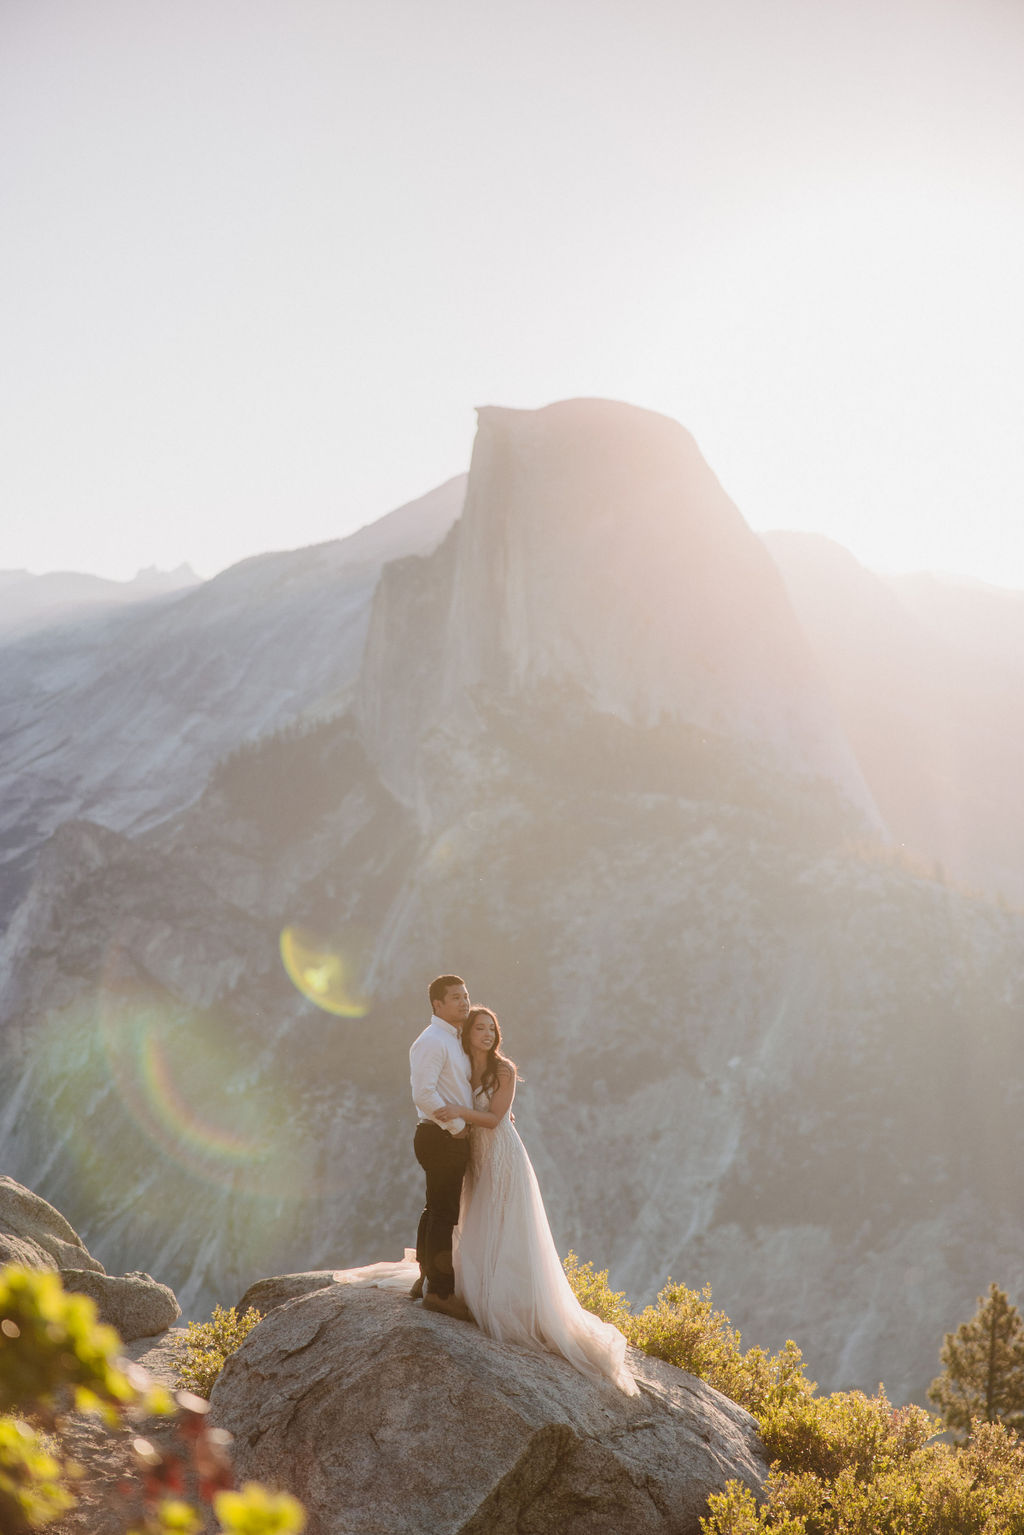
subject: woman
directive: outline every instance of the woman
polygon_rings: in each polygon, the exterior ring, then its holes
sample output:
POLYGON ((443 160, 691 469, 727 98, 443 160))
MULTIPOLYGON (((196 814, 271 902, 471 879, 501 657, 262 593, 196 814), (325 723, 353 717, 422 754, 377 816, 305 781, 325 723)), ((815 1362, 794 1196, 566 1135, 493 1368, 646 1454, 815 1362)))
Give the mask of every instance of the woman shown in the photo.
POLYGON ((557 1352, 588 1376, 610 1380, 631 1396, 638 1389, 625 1363, 626 1342, 620 1331, 582 1308, 567 1281, 552 1238, 537 1180, 524 1146, 509 1117, 517 1081, 516 1065, 501 1053, 501 1030, 495 1013, 484 1007, 472 1008, 462 1032, 463 1045, 471 1059, 475 1109, 448 1103, 435 1117, 443 1122, 460 1115, 471 1127, 470 1163, 464 1186, 454 1256, 457 1288, 482 1330, 498 1340, 557 1352))

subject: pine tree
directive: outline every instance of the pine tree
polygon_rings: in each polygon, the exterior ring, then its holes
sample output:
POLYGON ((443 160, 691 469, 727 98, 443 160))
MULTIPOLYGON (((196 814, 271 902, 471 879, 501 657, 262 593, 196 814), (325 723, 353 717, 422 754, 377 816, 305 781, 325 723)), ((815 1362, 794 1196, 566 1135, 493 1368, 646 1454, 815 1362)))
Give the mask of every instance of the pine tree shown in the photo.
POLYGON ((945 1372, 933 1381, 928 1394, 948 1428, 969 1435, 973 1421, 999 1422, 1019 1433, 1024 1433, 1024 1323, 1016 1307, 1010 1304, 1007 1295, 992 1282, 988 1297, 978 1297, 979 1309, 970 1321, 961 1325, 955 1334, 947 1332, 940 1356, 945 1372))

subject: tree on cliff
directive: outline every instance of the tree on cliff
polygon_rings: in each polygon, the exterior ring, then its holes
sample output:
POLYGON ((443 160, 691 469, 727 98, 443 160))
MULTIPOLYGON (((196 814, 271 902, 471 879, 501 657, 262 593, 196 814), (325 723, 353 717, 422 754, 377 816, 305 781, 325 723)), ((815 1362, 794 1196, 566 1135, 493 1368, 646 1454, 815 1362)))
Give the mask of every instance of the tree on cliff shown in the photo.
POLYGON ((1024 1434, 1024 1323, 1017 1308, 1010 1303, 1006 1294, 993 1282, 987 1298, 979 1297, 979 1309, 973 1318, 959 1327, 954 1335, 947 1332, 940 1356, 945 1371, 932 1383, 928 1394, 948 1428, 969 1435, 973 1421, 997 1422, 1024 1434))

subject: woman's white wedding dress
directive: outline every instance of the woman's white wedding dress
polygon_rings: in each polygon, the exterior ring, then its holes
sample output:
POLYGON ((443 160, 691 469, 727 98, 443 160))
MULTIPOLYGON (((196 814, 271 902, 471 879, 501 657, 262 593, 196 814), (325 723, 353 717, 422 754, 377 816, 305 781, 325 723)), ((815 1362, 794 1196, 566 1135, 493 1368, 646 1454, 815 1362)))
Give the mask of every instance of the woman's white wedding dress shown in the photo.
MULTIPOLYGON (((558 1352, 584 1374, 613 1382, 630 1395, 638 1390, 625 1362, 626 1340, 620 1331, 581 1307, 567 1280, 553 1240, 536 1176, 521 1138, 506 1113, 494 1129, 472 1127, 469 1166, 464 1184, 454 1251, 456 1287, 482 1330, 497 1340, 558 1352)), ((478 1091, 479 1107, 486 1107, 487 1098, 478 1091)))
MULTIPOLYGON (((456 1292, 463 1298, 481 1329, 497 1340, 558 1353, 587 1376, 610 1381, 631 1396, 639 1390, 625 1362, 626 1340, 620 1331, 581 1307, 567 1280, 552 1237, 538 1183, 524 1145, 506 1113, 494 1130, 472 1126, 470 1154, 454 1248, 456 1292)), ((413 1254, 407 1249, 405 1261, 335 1272, 334 1281, 406 1289, 420 1273, 413 1254)), ((486 1107, 488 1099, 478 1091, 479 1107, 486 1107)))

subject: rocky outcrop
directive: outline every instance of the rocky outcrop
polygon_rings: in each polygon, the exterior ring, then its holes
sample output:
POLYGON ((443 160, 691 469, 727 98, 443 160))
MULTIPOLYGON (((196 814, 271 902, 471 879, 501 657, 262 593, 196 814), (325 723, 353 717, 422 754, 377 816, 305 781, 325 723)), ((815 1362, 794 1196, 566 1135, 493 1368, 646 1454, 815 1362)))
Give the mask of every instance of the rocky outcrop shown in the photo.
POLYGON ((9 1177, 0 1175, 0 1263, 16 1263, 29 1268, 51 1270, 71 1269, 104 1274, 103 1266, 90 1254, 78 1235, 60 1213, 45 1200, 9 1177))
POLYGON ((172 1290, 145 1273, 134 1272, 121 1276, 108 1276, 64 1217, 43 1199, 5 1175, 0 1178, 0 1264, 15 1263, 25 1267, 58 1271, 65 1290, 90 1296, 96 1304, 99 1319, 115 1327, 125 1344, 166 1332, 182 1313, 172 1290))
POLYGON ((235 1435, 235 1476, 288 1488, 306 1503, 309 1535, 506 1535, 523 1529, 546 1535, 697 1535, 708 1495, 734 1476, 757 1489, 767 1469, 752 1417, 714 1390, 675 1368, 631 1351, 630 1362, 641 1388, 639 1398, 628 1398, 611 1385, 593 1383, 557 1356, 496 1343, 471 1326, 426 1313, 395 1294, 333 1285, 273 1310, 228 1361, 211 1394, 211 1420, 235 1435))
POLYGON ((145 1273, 136 1271, 120 1277, 86 1271, 66 1270, 60 1274, 65 1290, 90 1296, 95 1303, 100 1320, 114 1325, 125 1343, 159 1335, 167 1331, 181 1315, 181 1309, 172 1290, 145 1273))
POLYGON ((252 1307, 264 1317, 271 1311, 290 1301, 330 1286, 334 1283, 332 1269, 312 1272, 276 1276, 257 1281, 248 1288, 238 1302, 235 1309, 240 1316, 252 1307))

